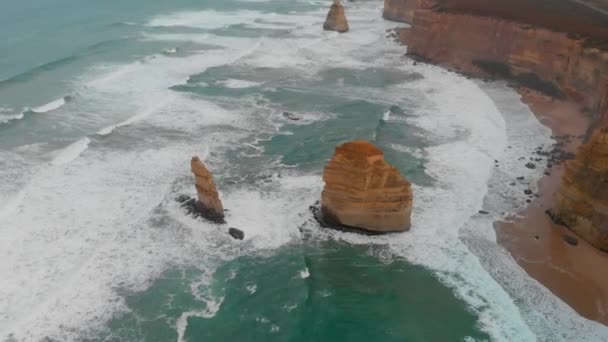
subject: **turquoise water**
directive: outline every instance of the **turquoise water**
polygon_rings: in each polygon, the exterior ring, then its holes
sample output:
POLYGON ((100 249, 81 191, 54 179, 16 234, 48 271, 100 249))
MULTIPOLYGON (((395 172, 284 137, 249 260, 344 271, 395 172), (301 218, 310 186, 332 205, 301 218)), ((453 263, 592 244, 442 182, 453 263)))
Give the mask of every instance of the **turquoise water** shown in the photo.
MULTIPOLYGON (((476 318, 453 294, 426 270, 403 261, 384 262, 374 255, 383 252, 383 248, 371 248, 330 241, 307 240, 303 244, 289 245, 272 252, 238 258, 223 265, 213 274, 214 280, 208 291, 224 299, 215 316, 210 318, 193 315, 187 319, 188 325, 182 336, 185 340, 208 341, 366 341, 370 340, 391 341, 457 341, 469 337, 480 341, 488 337, 475 328, 476 318), (308 274, 301 275, 302 270, 308 270, 308 274)), ((202 309, 200 304, 192 294, 190 284, 201 275, 192 269, 166 271, 147 291, 128 296, 130 312, 111 321, 103 338, 110 340, 151 341, 173 341, 178 339, 178 333, 172 323, 184 313, 202 309)))
MULTIPOLYGON (((548 135, 528 112, 521 113, 521 129, 510 128, 505 115, 476 83, 434 67, 411 64, 403 55, 405 49, 385 36, 395 24, 381 20, 382 1, 348 2, 347 9, 352 31, 342 35, 321 30, 329 2, 312 0, 99 1, 26 1, 0 4, 2 53, 0 64, 0 341, 522 341, 567 339, 579 333, 560 325, 594 331, 565 311, 553 297, 534 286, 491 239, 492 217, 482 218, 476 213, 485 206, 499 206, 488 199, 488 182, 497 187, 493 159, 514 160, 527 148, 548 135), (338 144, 354 139, 368 139, 384 150, 387 159, 414 183, 414 227, 407 233, 373 238, 319 228, 308 208, 320 198, 322 169, 338 144), (215 225, 189 217, 174 198, 195 193, 188 162, 198 154, 212 170, 227 212, 227 225, 215 225), (244 230, 245 240, 236 242, 227 235, 229 226, 244 230), (502 156, 508 143, 513 155, 502 156)), ((499 96, 511 93, 497 87, 499 96)))

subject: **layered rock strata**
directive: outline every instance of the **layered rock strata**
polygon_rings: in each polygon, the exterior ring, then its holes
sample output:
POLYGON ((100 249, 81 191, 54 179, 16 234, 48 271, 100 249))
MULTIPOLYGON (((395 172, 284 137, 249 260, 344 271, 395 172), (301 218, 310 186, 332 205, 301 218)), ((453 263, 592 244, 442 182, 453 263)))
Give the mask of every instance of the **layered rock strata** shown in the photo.
POLYGON ((411 22, 412 27, 400 30, 400 40, 407 46, 409 54, 467 74, 479 76, 495 76, 516 81, 520 85, 558 97, 563 96, 583 105, 602 124, 608 124, 608 19, 583 6, 566 2, 545 8, 538 0, 527 1, 519 0, 504 2, 494 2, 470 0, 385 0, 385 17, 411 22))
POLYGON ((608 128, 604 128, 597 131, 588 142, 579 149, 576 159, 567 163, 561 187, 556 196, 556 205, 551 217, 558 222, 563 224, 597 248, 608 251, 608 128))
POLYGON ((224 209, 211 174, 209 171, 199 158, 195 156, 191 161, 191 170, 194 174, 195 178, 195 185, 199 199, 196 202, 196 208, 198 213, 205 218, 211 221, 219 223, 224 223, 224 209))
POLYGON ((413 195, 410 182, 403 177, 396 168, 387 163, 381 150, 366 141, 358 140, 338 146, 333 157, 325 167, 323 177, 325 184, 322 194, 321 211, 323 220, 330 225, 348 227, 378 233, 409 231, 411 224, 411 216, 413 195))
POLYGON ((340 2, 340 0, 334 0, 334 1, 329 11, 323 27, 325 31, 326 30, 336 31, 341 33, 348 32, 349 28, 348 22, 346 17, 344 8, 340 2))
POLYGON ((432 0, 384 0, 383 18, 390 20, 404 22, 412 22, 414 17, 414 11, 421 9, 432 9, 438 5, 432 0))

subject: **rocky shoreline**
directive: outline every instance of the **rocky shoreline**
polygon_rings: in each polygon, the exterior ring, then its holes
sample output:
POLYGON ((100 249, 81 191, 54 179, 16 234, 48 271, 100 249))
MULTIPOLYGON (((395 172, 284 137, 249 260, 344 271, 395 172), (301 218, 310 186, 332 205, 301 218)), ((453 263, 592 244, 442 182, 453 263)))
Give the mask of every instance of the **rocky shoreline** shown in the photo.
MULTIPOLYGON (((589 125, 589 119, 575 106, 568 106, 565 102, 556 101, 537 93, 524 93, 523 101, 528 104, 539 120, 552 130, 556 143, 558 162, 552 162, 551 166, 537 184, 537 191, 532 197, 528 197, 529 203, 525 208, 503 221, 495 222, 494 226, 498 243, 506 249, 517 263, 532 277, 541 283, 584 317, 603 323, 608 325, 608 317, 605 312, 608 307, 608 276, 598 270, 608 265, 608 254, 598 250, 565 227, 555 223, 547 213, 550 209, 555 207, 555 194, 559 189, 565 166, 583 142, 583 136, 589 125)), ((540 149, 540 154, 556 153, 540 149)), ((532 155, 525 158, 536 158, 532 155)))
MULTIPOLYGON (((519 159, 527 168, 544 168, 544 177, 539 181, 537 194, 530 187, 524 190, 527 207, 505 222, 495 222, 498 243, 507 249, 517 263, 536 279, 585 317, 608 324, 608 277, 597 273, 608 264, 608 255, 589 244, 603 239, 604 225, 608 224, 602 215, 604 192, 608 190, 603 179, 607 167, 603 161, 596 161, 591 172, 578 172, 590 166, 588 159, 576 155, 578 151, 590 151, 591 147, 580 147, 593 133, 608 124, 608 17, 581 2, 565 1, 547 4, 537 0, 526 1, 492 2, 476 0, 385 0, 384 15, 386 19, 411 23, 411 27, 397 30, 398 40, 407 46, 407 53, 414 61, 436 64, 470 77, 507 80, 522 96, 522 101, 527 104, 541 122, 552 129, 556 144, 549 150, 539 147, 530 155, 519 159), (572 231, 555 223, 566 222, 578 227, 572 231), (555 194, 559 194, 560 201, 556 203, 555 194), (564 169, 570 170, 565 179, 564 169)), ((605 142, 601 139, 595 143, 603 151, 605 142)), ((526 182, 523 178, 516 178, 510 185, 526 182)))

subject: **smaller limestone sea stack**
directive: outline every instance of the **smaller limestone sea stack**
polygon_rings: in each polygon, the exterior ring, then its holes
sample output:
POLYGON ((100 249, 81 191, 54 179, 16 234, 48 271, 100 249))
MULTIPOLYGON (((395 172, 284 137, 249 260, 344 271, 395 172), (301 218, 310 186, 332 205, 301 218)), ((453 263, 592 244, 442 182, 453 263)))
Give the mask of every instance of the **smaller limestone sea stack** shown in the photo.
POLYGON ((195 185, 198 196, 198 200, 196 203, 196 208, 199 214, 209 220, 218 223, 225 223, 224 216, 224 210, 217 190, 211 174, 199 158, 195 156, 192 158, 191 165, 191 169, 195 176, 196 181, 195 185))
POLYGON ((597 131, 588 142, 579 149, 576 159, 567 163, 561 187, 556 196, 556 207, 551 213, 553 219, 557 222, 565 225, 574 232, 597 248, 608 252, 608 128, 604 128, 597 131))
POLYGON ((396 168, 387 163, 381 150, 367 141, 356 140, 337 147, 334 155, 325 168, 323 178, 325 185, 322 195, 321 212, 322 218, 317 217, 325 224, 340 229, 354 228, 372 233, 400 232, 409 230, 411 222, 412 201, 413 197, 410 182, 403 177, 396 168))
POLYGON ((345 14, 344 8, 340 2, 340 0, 334 0, 326 19, 323 27, 325 31, 326 30, 336 31, 342 33, 347 32, 349 29, 348 23, 345 14))

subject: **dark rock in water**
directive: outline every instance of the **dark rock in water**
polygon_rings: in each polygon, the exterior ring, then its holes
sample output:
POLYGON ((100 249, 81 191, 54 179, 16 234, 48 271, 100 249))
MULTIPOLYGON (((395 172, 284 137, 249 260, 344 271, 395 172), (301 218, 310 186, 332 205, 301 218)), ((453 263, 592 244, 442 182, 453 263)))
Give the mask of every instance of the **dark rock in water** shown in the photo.
POLYGON ((283 117, 285 117, 287 119, 294 121, 298 121, 301 119, 296 114, 289 112, 283 112, 283 117))
POLYGON ((490 213, 487 211, 483 210, 479 210, 479 214, 487 215, 490 213))
POLYGON ((533 191, 529 189, 525 189, 527 190, 524 190, 524 194, 528 195, 532 195, 533 193, 533 191))
POLYGON ((387 232, 371 231, 353 227, 337 224, 331 221, 331 219, 326 219, 323 214, 321 209, 318 203, 315 205, 309 207, 314 217, 319 224, 324 228, 328 228, 346 232, 356 233, 370 236, 390 234, 394 234, 396 232, 387 232))
POLYGON ((196 198, 192 198, 186 195, 181 195, 176 198, 177 203, 178 201, 181 207, 185 209, 187 214, 192 216, 196 218, 203 218, 214 223, 219 223, 221 224, 225 223, 224 217, 216 215, 215 211, 209 210, 204 206, 200 204, 196 198))
POLYGON ((564 241, 569 244, 573 246, 577 246, 578 244, 578 239, 572 236, 568 235, 564 235, 563 238, 564 241))
POLYGON ((187 201, 193 199, 190 196, 186 195, 179 195, 179 196, 175 198, 176 202, 183 204, 184 203, 187 201))
POLYGON ((233 238, 239 240, 243 240, 244 238, 244 232, 236 228, 231 227, 228 232, 233 238))
POLYGON ((531 203, 532 202, 529 198, 528 200, 527 198, 526 203, 531 203))
POLYGON ((525 164, 525 167, 529 169, 535 169, 536 167, 537 166, 533 163, 529 162, 525 164))
POLYGON ((524 176, 520 176, 515 179, 519 180, 524 180, 525 177, 524 176))

